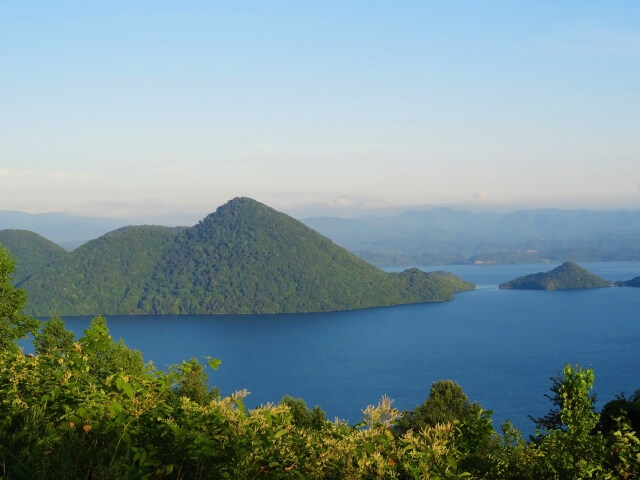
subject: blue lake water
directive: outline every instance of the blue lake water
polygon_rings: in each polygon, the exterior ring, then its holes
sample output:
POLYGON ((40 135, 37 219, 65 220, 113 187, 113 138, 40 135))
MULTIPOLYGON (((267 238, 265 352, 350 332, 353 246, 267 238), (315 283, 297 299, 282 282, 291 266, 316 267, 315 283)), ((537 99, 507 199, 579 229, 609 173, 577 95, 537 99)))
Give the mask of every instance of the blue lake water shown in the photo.
MULTIPOLYGON (((434 380, 453 379, 461 385, 470 399, 493 411, 496 429, 507 418, 527 434, 533 430, 527 415, 542 416, 552 404, 543 395, 549 391, 550 381, 568 362, 594 368, 599 407, 622 391, 631 393, 640 387, 640 288, 617 288, 550 292, 497 289, 497 284, 519 276, 553 268, 553 264, 538 265, 421 267, 425 270, 447 270, 477 284, 477 290, 457 295, 455 301, 343 312, 310 314, 200 316, 106 316, 113 337, 140 351, 159 368, 193 357, 211 356, 223 360, 218 372, 209 370, 211 382, 219 387, 224 395, 246 388, 252 393, 245 402, 249 406, 278 401, 285 394, 304 398, 309 406, 320 405, 330 418, 337 417, 354 422, 361 420, 361 410, 385 394, 394 399, 396 408, 409 409, 424 401, 434 380)), ((640 274, 640 262, 582 263, 586 268, 608 280, 627 280, 640 274)), ((80 336, 90 317, 66 317, 66 324, 80 336)))

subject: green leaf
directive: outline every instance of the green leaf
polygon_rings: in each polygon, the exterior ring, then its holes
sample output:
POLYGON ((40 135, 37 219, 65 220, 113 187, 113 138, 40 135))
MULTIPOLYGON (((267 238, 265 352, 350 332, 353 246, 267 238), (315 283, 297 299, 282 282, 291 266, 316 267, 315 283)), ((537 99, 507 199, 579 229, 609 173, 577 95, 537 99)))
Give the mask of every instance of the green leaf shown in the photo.
POLYGON ((132 386, 128 383, 127 382, 123 382, 122 387, 123 392, 130 398, 134 397, 133 396, 133 390, 132 386))
POLYGON ((286 429, 282 429, 277 432, 276 433, 274 436, 275 439, 279 439, 281 437, 285 434, 286 434, 288 430, 286 429))
POLYGON ((271 427, 273 423, 273 417, 270 411, 269 410, 265 410, 264 413, 264 415, 267 421, 268 426, 271 427))
POLYGON ((114 414, 114 416, 123 411, 123 409, 122 405, 118 402, 114 400, 108 407, 108 409, 113 416, 114 414))
POLYGON ((246 415, 246 408, 242 399, 240 398, 236 398, 234 401, 235 404, 240 412, 244 415, 246 415))
POLYGON ((218 370, 219 367, 222 362, 222 361, 218 359, 213 358, 208 361, 208 365, 214 370, 218 370))

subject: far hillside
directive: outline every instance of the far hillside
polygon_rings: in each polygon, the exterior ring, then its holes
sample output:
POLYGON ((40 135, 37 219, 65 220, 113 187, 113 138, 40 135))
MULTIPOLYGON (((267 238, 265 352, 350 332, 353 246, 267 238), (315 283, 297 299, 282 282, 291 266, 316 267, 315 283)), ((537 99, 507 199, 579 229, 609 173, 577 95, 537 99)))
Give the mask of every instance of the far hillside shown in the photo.
POLYGON ((366 260, 378 265, 479 264, 537 263, 547 261, 640 261, 640 211, 600 211, 547 209, 518 211, 509 213, 464 211, 447 208, 416 208, 410 211, 391 215, 364 215, 352 218, 320 217, 304 219, 305 223, 366 260))
POLYGON ((0 230, 0 245, 4 247, 17 262, 13 277, 13 283, 17 284, 26 280, 30 275, 43 269, 48 265, 54 262, 61 260, 67 253, 65 249, 49 240, 31 231, 12 229, 0 230))

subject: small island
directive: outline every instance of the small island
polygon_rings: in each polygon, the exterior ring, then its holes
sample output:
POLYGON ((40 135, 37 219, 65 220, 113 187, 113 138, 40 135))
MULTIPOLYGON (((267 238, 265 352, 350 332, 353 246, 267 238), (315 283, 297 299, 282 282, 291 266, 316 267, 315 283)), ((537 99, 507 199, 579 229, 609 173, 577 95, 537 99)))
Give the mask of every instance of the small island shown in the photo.
POLYGON ((626 281, 617 281, 615 282, 615 286, 620 287, 640 287, 640 276, 637 276, 630 280, 626 281))
POLYGON ((499 289, 521 289, 544 290, 573 289, 581 289, 598 288, 611 286, 611 283, 592 273, 573 262, 568 261, 550 271, 532 274, 517 278, 499 285, 499 289))

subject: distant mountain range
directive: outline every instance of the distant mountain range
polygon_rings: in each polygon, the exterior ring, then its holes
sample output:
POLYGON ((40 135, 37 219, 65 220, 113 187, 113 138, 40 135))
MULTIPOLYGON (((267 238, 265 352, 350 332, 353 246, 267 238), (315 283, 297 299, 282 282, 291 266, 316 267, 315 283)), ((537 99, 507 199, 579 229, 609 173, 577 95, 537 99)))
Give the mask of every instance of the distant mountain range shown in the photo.
MULTIPOLYGON (((508 213, 488 212, 476 212, 446 208, 424 208, 391 215, 370 215, 351 218, 319 217, 302 219, 303 223, 369 262, 378 265, 481 264, 532 263, 548 261, 593 261, 640 260, 640 211, 602 211, 545 209, 516 211, 508 213)), ((60 213, 40 214, 0 211, 0 229, 21 229, 33 231, 69 250, 118 228, 135 223, 132 219, 110 219, 72 216, 60 213)))
POLYGON ((330 217, 306 218, 304 223, 366 260, 379 265, 526 263, 569 260, 588 261, 640 260, 640 211, 601 211, 545 209, 541 210, 526 210, 508 213, 459 211, 447 208, 437 208, 411 211, 393 216, 364 216, 350 219, 330 217))
POLYGON ((387 273, 367 263, 296 220, 249 198, 235 198, 192 227, 129 226, 116 230, 84 244, 71 252, 66 252, 41 236, 29 231, 15 230, 0 232, 4 245, 23 267, 14 278, 14 283, 28 292, 29 300, 26 313, 38 316, 147 313, 170 314, 262 313, 333 311, 411 303, 450 300, 454 293, 475 287, 451 274, 440 272, 428 274, 414 268, 398 274, 387 273))
POLYGON ((580 289, 599 288, 611 286, 611 283, 592 273, 575 263, 569 261, 547 272, 536 273, 520 277, 510 281, 500 284, 499 289, 518 289, 541 290, 580 289))

